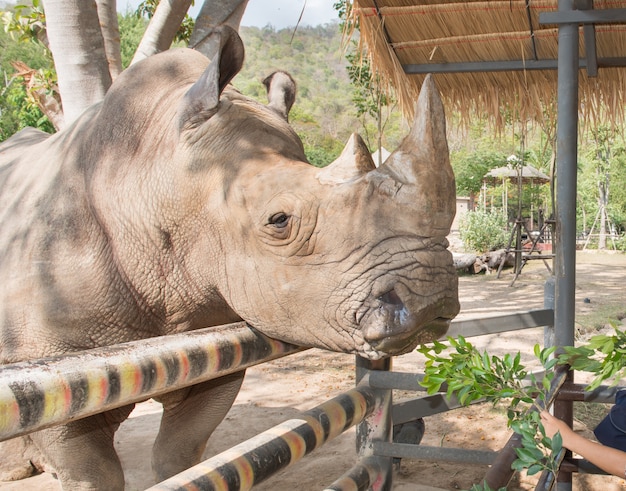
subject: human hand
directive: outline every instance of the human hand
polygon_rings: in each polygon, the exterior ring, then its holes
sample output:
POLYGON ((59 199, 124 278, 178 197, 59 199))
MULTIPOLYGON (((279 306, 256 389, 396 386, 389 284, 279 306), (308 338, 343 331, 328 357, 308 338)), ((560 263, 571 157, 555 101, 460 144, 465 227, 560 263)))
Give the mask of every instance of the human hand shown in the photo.
POLYGON ((544 409, 540 414, 541 420, 545 430, 546 436, 551 438, 558 432, 560 432, 562 437, 564 438, 572 431, 570 427, 563 421, 556 418, 544 409))

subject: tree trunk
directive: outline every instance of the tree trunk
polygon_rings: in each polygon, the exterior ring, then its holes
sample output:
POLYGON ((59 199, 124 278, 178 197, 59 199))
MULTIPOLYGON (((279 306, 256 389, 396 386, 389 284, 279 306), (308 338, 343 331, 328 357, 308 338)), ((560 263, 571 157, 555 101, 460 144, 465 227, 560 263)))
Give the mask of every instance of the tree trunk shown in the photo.
POLYGON ((143 36, 131 63, 133 64, 152 55, 169 49, 188 10, 193 0, 161 0, 158 5, 143 36))
POLYGON ((238 31, 248 0, 205 0, 198 15, 189 43, 190 47, 199 51, 210 59, 213 57, 217 50, 217 45, 208 36, 211 32, 213 28, 222 24, 226 24, 238 31))
POLYGON ((50 48, 53 55, 59 83, 59 89, 63 106, 65 127, 75 119, 89 106, 101 100, 112 83, 104 47, 104 41, 98 17, 98 12, 95 0, 46 0, 44 4, 50 48))
POLYGON ((601 250, 606 250, 607 223, 608 219, 607 210, 608 200, 609 178, 605 173, 598 182, 598 193, 599 215, 600 223, 598 249, 601 250))
POLYGON ((105 50, 111 79, 114 80, 123 70, 121 57, 120 42, 120 37, 118 21, 116 9, 116 0, 96 0, 98 16, 104 41, 105 50))

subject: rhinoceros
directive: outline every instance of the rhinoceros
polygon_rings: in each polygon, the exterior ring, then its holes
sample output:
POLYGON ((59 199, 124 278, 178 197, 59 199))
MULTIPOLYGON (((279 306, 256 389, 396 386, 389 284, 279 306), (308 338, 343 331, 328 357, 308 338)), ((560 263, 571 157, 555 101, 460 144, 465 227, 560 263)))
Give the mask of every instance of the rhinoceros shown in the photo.
MULTIPOLYGON (((0 363, 11 363, 244 320, 265 335, 298 345, 354 353, 372 359, 401 354, 445 333, 450 320, 458 313, 457 278, 446 238, 455 212, 455 186, 446 143, 443 108, 432 79, 428 78, 418 102, 416 122, 406 139, 381 167, 376 168, 363 141, 354 134, 338 159, 323 170, 308 164, 301 141, 287 120, 295 88, 286 72, 266 79, 269 103, 263 104, 243 96, 229 84, 243 64, 243 45, 235 30, 216 29, 220 48, 211 61, 192 49, 169 50, 131 66, 116 80, 103 101, 87 110, 73 125, 51 136, 29 129, 19 133, 0 146, 0 363)), ((198 462, 210 435, 231 407, 244 376, 242 372, 161 396, 164 412, 152 459, 156 479, 162 480, 198 462)), ((32 440, 55 471, 64 489, 124 489, 124 475, 113 445, 114 433, 133 407, 129 406, 31 434, 32 440)))

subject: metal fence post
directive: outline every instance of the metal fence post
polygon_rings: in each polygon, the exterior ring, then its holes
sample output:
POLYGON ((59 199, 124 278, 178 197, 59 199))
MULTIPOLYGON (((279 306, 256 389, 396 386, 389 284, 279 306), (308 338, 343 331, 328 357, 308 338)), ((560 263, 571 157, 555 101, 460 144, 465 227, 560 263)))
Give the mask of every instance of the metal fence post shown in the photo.
MULTIPOLYGON (((557 113, 556 212, 555 297, 555 345, 560 346, 572 346, 574 342, 576 255, 576 219, 578 114, 579 106, 578 92, 579 62, 579 27, 577 23, 558 25, 558 92, 557 113)), ((556 416, 571 425, 573 418, 572 402, 557 401, 554 408, 556 416)), ((569 491, 573 488, 571 472, 561 472, 558 477, 557 491, 569 491)), ((575 9, 574 0, 558 0, 558 12, 567 12, 575 9)), ((570 372, 569 381, 574 381, 570 372)))
MULTIPOLYGON (((392 486, 392 457, 378 456, 374 454, 374 441, 391 442, 392 438, 392 423, 391 419, 392 401, 392 391, 388 389, 375 389, 376 408, 372 414, 357 425, 356 432, 357 454, 361 462, 374 461, 378 470, 378 474, 375 480, 369 484, 372 491, 390 491, 392 486)), ((379 370, 390 371, 392 364, 392 358, 371 361, 356 355, 356 378, 357 384, 365 378, 370 371, 379 370)))
MULTIPOLYGON (((550 276, 544 284, 544 308, 554 310, 555 304, 555 280, 554 276, 550 276)), ((544 347, 548 348, 555 345, 555 335, 554 320, 551 324, 544 326, 544 347)))

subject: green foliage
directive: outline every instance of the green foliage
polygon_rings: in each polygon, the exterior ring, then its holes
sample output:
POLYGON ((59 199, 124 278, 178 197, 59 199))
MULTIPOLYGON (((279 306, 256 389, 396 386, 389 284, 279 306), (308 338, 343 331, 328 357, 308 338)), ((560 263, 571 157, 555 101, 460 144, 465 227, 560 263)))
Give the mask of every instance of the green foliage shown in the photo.
POLYGON ((302 139, 305 143, 304 144, 305 155, 311 164, 317 167, 324 167, 333 162, 341 151, 340 146, 337 141, 327 138, 322 141, 317 141, 306 143, 307 140, 306 135, 301 135, 302 139))
POLYGON ((24 5, 19 10, 17 6, 12 10, 8 10, 1 13, 1 17, 4 29, 0 30, 0 66, 3 71, 10 74, 14 71, 10 63, 17 60, 24 61, 31 69, 52 69, 53 65, 51 55, 45 45, 39 41, 37 35, 41 30, 35 26, 41 21, 41 12, 29 12, 24 5), (23 22, 19 19, 29 18, 23 22))
MULTIPOLYGON (((243 94, 262 101, 267 97, 261 81, 274 70, 289 71, 296 81, 298 88, 297 98, 289 118, 291 124, 303 140, 307 156, 314 165, 325 165, 335 160, 352 133, 374 131, 371 126, 364 127, 350 96, 353 91, 346 67, 341 33, 336 22, 325 25, 313 27, 299 26, 295 32, 291 29, 276 30, 269 25, 263 28, 241 27, 240 32, 246 48, 246 57, 242 71, 234 78, 233 83, 243 94)), ((403 131, 400 126, 400 114, 396 112, 386 128, 382 144, 392 149, 401 139, 403 131)))
MULTIPOLYGON (((507 354, 503 357, 491 356, 486 352, 480 352, 461 335, 456 338, 448 337, 449 350, 446 344, 436 341, 431 345, 423 345, 417 350, 426 357, 424 377, 421 383, 430 395, 445 389, 448 398, 455 396, 461 405, 468 405, 475 401, 484 400, 493 404, 505 404, 509 426, 517 433, 521 435, 521 446, 516 449, 517 458, 512 465, 513 469, 519 471, 524 468, 530 476, 546 469, 557 473, 556 455, 562 450, 562 440, 559 433, 551 439, 546 436, 538 410, 545 408, 546 398, 555 374, 552 370, 558 361, 553 355, 555 347, 542 349, 537 344, 534 348, 534 353, 546 372, 540 382, 521 364, 519 351, 515 356, 507 354)), ((485 490, 487 484, 483 483, 471 489, 485 490)))
MULTIPOLYGON (((32 6, 16 5, 12 11, 3 12, 2 19, 6 28, 0 32, 0 69, 6 84, 0 91, 0 141, 3 141, 24 127, 30 126, 50 133, 54 133, 54 128, 47 118, 43 115, 31 93, 27 91, 22 78, 14 76, 15 70, 10 63, 17 61, 21 61, 34 70, 30 86, 32 90, 40 90, 51 91, 56 83, 56 75, 51 54, 38 37, 44 22, 43 11, 39 1, 35 0, 32 6)), ((121 36, 120 40, 123 66, 128 67, 147 24, 146 20, 132 13, 118 16, 121 36)))
POLYGON ((13 78, 8 84, 0 93, 0 141, 3 141, 18 131, 28 126, 36 128, 49 133, 54 133, 55 129, 48 119, 43 114, 32 98, 28 95, 23 82, 20 78, 13 78))
POLYGON ((127 68, 130 64, 147 26, 147 22, 145 18, 141 17, 129 12, 123 15, 118 15, 118 22, 120 33, 120 47, 122 63, 123 68, 127 68))
MULTIPOLYGON (((533 375, 528 373, 522 362, 519 351, 515 357, 507 353, 504 357, 491 356, 486 352, 481 353, 461 335, 456 338, 447 337, 448 345, 454 350, 441 355, 449 346, 436 340, 432 346, 422 346, 417 350, 427 358, 424 378, 421 383, 430 395, 439 392, 445 382, 447 397, 455 395, 462 405, 467 405, 479 399, 483 399, 496 405, 504 399, 511 399, 507 412, 510 421, 520 418, 520 411, 516 409, 520 403, 532 404, 534 399, 533 393, 535 390, 534 383, 530 389, 523 381, 529 376, 532 383, 536 382, 533 375)), ((550 355, 554 352, 554 348, 546 349, 542 351, 536 345, 535 353, 546 369, 551 369, 556 363, 557 359, 549 360, 550 355)), ((548 389, 552 377, 547 373, 542 382, 544 388, 548 389)))
MULTIPOLYGON (((516 449, 517 458, 511 468, 519 472, 525 469, 529 476, 547 470, 557 475, 556 457, 563 449, 562 437, 558 432, 551 438, 547 437, 538 412, 546 407, 547 398, 554 375, 553 369, 557 365, 569 365, 571 369, 593 373, 597 375, 587 388, 589 391, 598 388, 602 382, 612 379, 615 386, 626 373, 626 333, 616 328, 613 336, 601 335, 592 336, 586 344, 578 347, 564 347, 564 352, 554 357, 555 347, 541 349, 538 344, 534 346, 534 354, 546 371, 540 382, 520 363, 520 354, 513 356, 507 353, 504 357, 490 356, 486 351, 481 353, 461 336, 447 338, 447 344, 436 341, 431 345, 423 345, 417 350, 426 357, 424 377, 421 383, 430 395, 445 390, 448 398, 455 396, 461 405, 468 405, 475 401, 484 400, 495 404, 506 404, 508 426, 521 436, 521 446, 516 449)), ((475 491, 488 491, 489 487, 484 482, 471 487, 475 491)))
POLYGON ((379 87, 379 81, 372 76, 370 65, 367 59, 362 56, 357 50, 356 42, 352 42, 350 52, 346 54, 348 75, 354 88, 352 97, 352 101, 356 107, 358 116, 368 115, 376 120, 379 116, 379 109, 381 105, 388 105, 387 99, 381 91, 379 87))
MULTIPOLYGON (((333 4, 333 8, 337 11, 340 21, 340 25, 341 29, 349 28, 348 23, 352 21, 350 14, 353 5, 351 0, 341 0, 343 1, 338 1, 333 4)), ((354 26, 358 29, 358 25, 354 26)))
POLYGON ((564 353, 560 354, 558 360, 560 364, 568 365, 574 370, 589 372, 596 375, 586 390, 593 390, 597 388, 606 380, 612 380, 613 385, 619 383, 620 378, 626 377, 626 333, 614 326, 615 334, 611 335, 593 335, 586 344, 577 347, 567 346, 563 348, 564 353))
POLYGON ((478 195, 482 185, 484 176, 492 169, 505 165, 507 155, 503 152, 497 149, 488 148, 472 149, 464 148, 451 153, 451 162, 455 175, 457 196, 469 196, 478 195))
MULTIPOLYGON (((471 487, 469 491, 495 491, 484 481, 479 484, 475 484, 471 487)), ((498 491, 506 491, 506 487, 502 487, 497 490, 498 491)))
POLYGON ((2 12, 2 19, 6 28, 0 31, 0 73, 4 84, 0 89, 0 141, 4 141, 19 130, 27 126, 31 126, 50 133, 54 132, 54 128, 38 107, 35 100, 28 92, 23 78, 14 76, 16 70, 11 64, 16 61, 22 61, 33 70, 33 79, 31 83, 33 89, 50 90, 55 81, 52 60, 49 52, 42 43, 38 40, 35 26, 40 18, 39 3, 35 2, 35 8, 32 12, 23 6, 15 7, 13 11, 2 12), (23 23, 18 19, 24 19, 23 23))
MULTIPOLYGON (((393 118, 393 110, 396 104, 395 99, 388 89, 388 84, 383 84, 379 74, 373 73, 367 53, 362 53, 357 40, 352 39, 347 46, 345 57, 348 63, 347 72, 353 89, 352 96, 352 102, 356 109, 357 116, 360 120, 365 133, 364 137, 370 148, 376 149, 382 145, 383 135, 393 118), (376 135, 375 140, 370 135, 376 135)), ((334 7, 340 19, 340 27, 343 32, 358 32, 358 24, 351 15, 352 2, 348 1, 335 2, 334 7)))
MULTIPOLYGON (((604 201, 610 222, 615 226, 616 232, 622 232, 626 230, 626 173, 626 150, 623 135, 619 129, 603 124, 598 124, 583 135, 579 151, 579 169, 577 211, 577 227, 579 231, 589 232, 598 213, 600 204, 604 201)), ((598 222, 594 231, 598 234, 598 222)))
POLYGON ((504 247, 507 243, 508 237, 506 230, 507 221, 501 212, 497 211, 491 211, 487 212, 476 210, 465 214, 462 218, 459 225, 459 234, 467 250, 471 250, 477 252, 484 252, 504 247))
POLYGON ((12 37, 22 42, 33 41, 38 43, 40 34, 45 33, 45 18, 43 6, 40 0, 32 0, 30 5, 19 4, 14 6, 12 11, 6 11, 2 13, 2 23, 4 24, 6 32, 11 33, 12 37))
MULTIPOLYGON (((615 241, 615 246, 616 250, 623 252, 626 252, 626 234, 621 234, 615 241)), ((624 219, 620 220, 621 226, 624 226, 624 219)))

